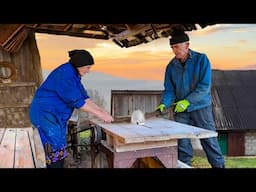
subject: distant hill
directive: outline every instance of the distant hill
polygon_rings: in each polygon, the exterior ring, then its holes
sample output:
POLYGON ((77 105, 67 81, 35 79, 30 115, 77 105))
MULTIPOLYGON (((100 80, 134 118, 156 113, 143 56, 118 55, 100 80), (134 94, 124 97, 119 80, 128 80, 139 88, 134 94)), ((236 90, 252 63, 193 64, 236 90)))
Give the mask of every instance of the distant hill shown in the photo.
POLYGON ((250 64, 252 65, 248 65, 244 67, 239 69, 240 70, 256 70, 256 64, 250 64))
MULTIPOLYGON (((82 81, 84 85, 87 90, 96 90, 98 91, 100 96, 105 99, 106 106, 103 106, 108 110, 110 110, 110 108, 111 90, 162 90, 163 88, 163 81, 149 80, 131 80, 123 78, 117 77, 107 74, 99 72, 91 72, 84 77, 83 76, 82 81)), ((50 72, 51 71, 43 70, 43 77, 46 78, 50 72)))

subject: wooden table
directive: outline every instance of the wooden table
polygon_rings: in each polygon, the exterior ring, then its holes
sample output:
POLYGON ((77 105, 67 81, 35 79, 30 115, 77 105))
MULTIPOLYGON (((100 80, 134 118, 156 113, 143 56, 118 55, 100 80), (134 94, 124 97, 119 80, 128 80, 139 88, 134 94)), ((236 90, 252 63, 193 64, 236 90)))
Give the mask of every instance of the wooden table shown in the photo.
POLYGON ((32 127, 28 127, 24 128, 0 128, 0 168, 45 168, 46 166, 45 159, 45 155, 44 151, 39 134, 37 129, 33 129, 32 127))
POLYGON ((174 121, 161 118, 152 118, 147 120, 143 125, 139 125, 128 123, 109 123, 92 122, 96 124, 101 127, 106 134, 106 141, 102 141, 103 151, 107 154, 109 154, 110 160, 109 164, 114 168, 128 168, 132 166, 135 161, 139 158, 150 157, 157 157, 163 164, 167 168, 176 168, 178 160, 177 151, 177 143, 178 139, 185 138, 202 138, 215 137, 217 136, 217 132, 204 129, 180 123, 174 121))

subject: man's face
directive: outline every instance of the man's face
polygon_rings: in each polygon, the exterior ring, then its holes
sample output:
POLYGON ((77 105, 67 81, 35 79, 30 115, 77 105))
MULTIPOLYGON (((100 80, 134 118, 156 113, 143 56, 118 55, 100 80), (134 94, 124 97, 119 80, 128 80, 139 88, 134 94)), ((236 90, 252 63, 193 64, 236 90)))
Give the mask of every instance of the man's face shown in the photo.
POLYGON ((89 65, 80 67, 77 68, 80 75, 80 76, 84 76, 87 72, 88 74, 91 68, 91 65, 89 65))
POLYGON ((177 59, 182 59, 186 57, 188 52, 189 46, 189 42, 181 42, 183 43, 179 43, 171 45, 172 50, 175 55, 177 59))

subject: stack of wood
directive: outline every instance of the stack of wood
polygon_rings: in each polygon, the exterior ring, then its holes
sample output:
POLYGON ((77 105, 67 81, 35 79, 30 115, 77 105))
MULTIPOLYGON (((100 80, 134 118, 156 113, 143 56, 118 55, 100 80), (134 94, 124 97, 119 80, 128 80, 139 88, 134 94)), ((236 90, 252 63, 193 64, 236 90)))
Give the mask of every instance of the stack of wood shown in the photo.
POLYGON ((0 168, 46 168, 45 154, 44 150, 38 130, 31 127, 25 127, 23 128, 0 128, 0 168))
POLYGON ((26 38, 28 34, 28 30, 25 26, 24 24, 0 24, 0 46, 8 52, 10 53, 14 53, 17 52, 26 38))

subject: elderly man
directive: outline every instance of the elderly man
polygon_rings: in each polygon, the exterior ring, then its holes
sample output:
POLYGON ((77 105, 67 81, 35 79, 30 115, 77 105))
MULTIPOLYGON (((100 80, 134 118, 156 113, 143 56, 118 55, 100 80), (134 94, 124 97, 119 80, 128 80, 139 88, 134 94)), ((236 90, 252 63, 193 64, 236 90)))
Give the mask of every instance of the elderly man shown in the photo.
MULTIPOLYGON (((189 36, 182 30, 173 31, 172 37, 170 39, 170 46, 175 56, 169 63, 166 68, 164 83, 164 90, 162 96, 161 104, 156 108, 161 111, 169 107, 173 104, 176 104, 174 111, 175 113, 174 117, 175 121, 191 125, 210 130, 216 131, 212 114, 212 105, 210 90, 211 92, 211 66, 209 60, 205 54, 194 51, 189 48, 189 36)), ((200 140, 202 146, 207 156, 209 162, 213 168, 224 168, 225 166, 224 158, 222 154, 216 137, 206 138, 200 140)), ((190 139, 178 139, 178 159, 186 164, 191 165, 191 160, 193 156, 193 152, 190 139)))

